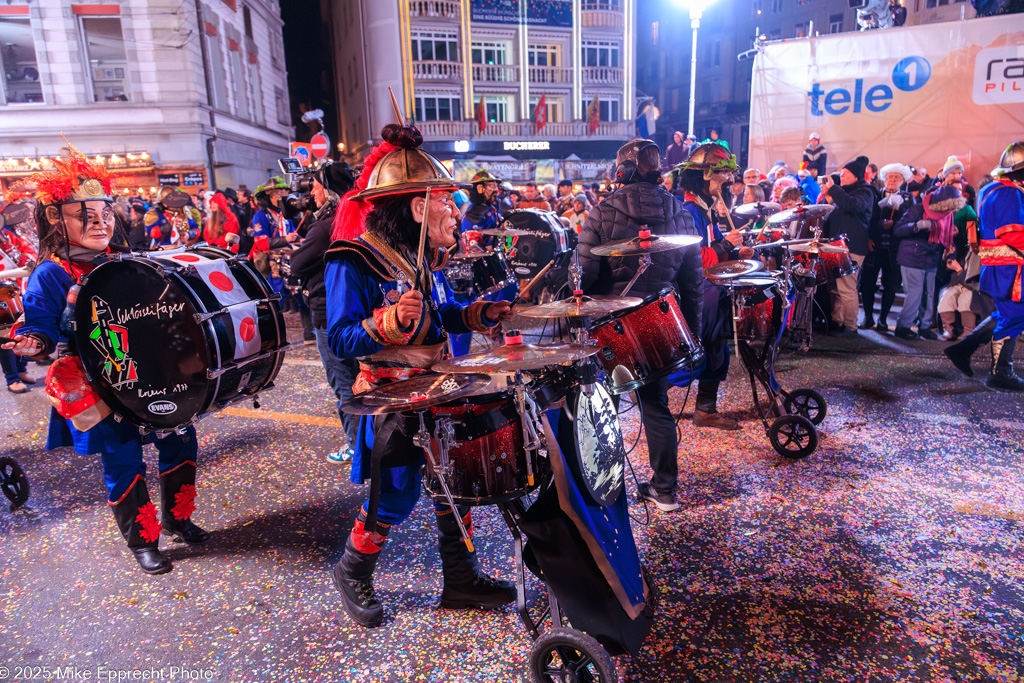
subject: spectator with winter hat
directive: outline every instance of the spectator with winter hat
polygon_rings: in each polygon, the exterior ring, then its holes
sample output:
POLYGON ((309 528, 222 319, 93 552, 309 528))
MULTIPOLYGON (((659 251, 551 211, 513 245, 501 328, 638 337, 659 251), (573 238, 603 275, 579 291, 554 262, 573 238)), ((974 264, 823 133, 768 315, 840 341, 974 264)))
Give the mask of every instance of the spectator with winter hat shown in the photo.
POLYGON ((827 153, 824 147, 820 142, 820 135, 816 132, 812 132, 809 137, 808 144, 803 153, 802 161, 807 163, 807 171, 814 177, 823 176, 826 172, 827 153))

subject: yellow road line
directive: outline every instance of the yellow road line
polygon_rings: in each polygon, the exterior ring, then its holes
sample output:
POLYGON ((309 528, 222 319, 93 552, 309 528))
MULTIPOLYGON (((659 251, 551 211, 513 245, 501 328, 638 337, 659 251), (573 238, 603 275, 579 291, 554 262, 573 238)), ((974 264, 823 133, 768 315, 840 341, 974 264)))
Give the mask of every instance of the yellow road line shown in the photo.
POLYGON ((220 411, 223 414, 240 417, 281 421, 299 424, 312 425, 336 428, 342 428, 342 424, 339 418, 330 418, 299 414, 286 413, 264 410, 254 410, 235 407, 227 407, 220 411))

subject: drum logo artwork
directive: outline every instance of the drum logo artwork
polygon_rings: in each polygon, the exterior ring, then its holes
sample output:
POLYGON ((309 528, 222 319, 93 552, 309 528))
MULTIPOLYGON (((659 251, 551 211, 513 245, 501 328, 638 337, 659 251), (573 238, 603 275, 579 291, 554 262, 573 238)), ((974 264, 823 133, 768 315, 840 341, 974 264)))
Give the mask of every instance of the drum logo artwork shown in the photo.
POLYGON ((137 368, 134 360, 128 355, 130 351, 127 327, 114 323, 109 305, 101 298, 94 296, 91 300, 91 319, 94 326, 89 335, 90 342, 104 357, 102 368, 103 377, 112 389, 132 388, 138 380, 137 368))

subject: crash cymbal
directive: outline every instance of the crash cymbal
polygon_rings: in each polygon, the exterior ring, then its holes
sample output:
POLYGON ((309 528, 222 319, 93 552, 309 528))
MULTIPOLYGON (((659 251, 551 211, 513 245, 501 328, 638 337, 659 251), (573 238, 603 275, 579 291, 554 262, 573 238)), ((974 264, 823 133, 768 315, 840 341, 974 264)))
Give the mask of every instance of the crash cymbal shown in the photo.
POLYGON ((758 218, 772 215, 782 210, 782 205, 772 202, 755 202, 738 206, 731 210, 733 214, 746 218, 758 218))
POLYGON ((511 237, 528 236, 532 234, 530 232, 513 228, 508 228, 500 227, 493 229, 487 229, 480 231, 482 235, 492 236, 511 237))
POLYGON ((846 247, 833 245, 828 243, 820 242, 808 242, 800 244, 789 244, 785 246, 791 251, 813 253, 849 253, 849 249, 846 247))
POLYGON ((459 252, 449 256, 449 261, 470 261, 480 259, 492 252, 459 252))
POLYGON ((781 225, 792 221, 823 217, 829 215, 834 209, 834 205, 818 204, 804 205, 782 211, 773 215, 768 219, 768 223, 774 225, 781 225))
POLYGON ((491 378, 481 374, 446 374, 428 373, 405 380, 384 385, 354 397, 342 403, 341 410, 346 413, 356 415, 377 415, 418 410, 470 396, 493 392, 491 378))
POLYGON ((584 317, 602 315, 638 306, 642 303, 642 299, 634 297, 595 297, 584 296, 580 297, 572 297, 515 311, 523 317, 536 318, 584 317))
POLYGON ((661 236, 652 234, 648 237, 638 237, 627 240, 606 243, 592 248, 591 253, 596 256, 614 256, 618 257, 658 252, 682 248, 700 243, 701 237, 697 235, 669 235, 661 236))
POLYGON ((510 373, 518 371, 535 369, 572 362, 597 354, 601 348, 595 345, 570 344, 534 345, 521 343, 515 344, 507 344, 485 351, 455 358, 435 364, 432 369, 437 372, 450 373, 510 373))
POLYGON ((739 260, 723 262, 710 266, 704 270, 705 277, 710 280, 721 280, 742 277, 751 273, 762 270, 764 266, 760 261, 754 260, 739 260))

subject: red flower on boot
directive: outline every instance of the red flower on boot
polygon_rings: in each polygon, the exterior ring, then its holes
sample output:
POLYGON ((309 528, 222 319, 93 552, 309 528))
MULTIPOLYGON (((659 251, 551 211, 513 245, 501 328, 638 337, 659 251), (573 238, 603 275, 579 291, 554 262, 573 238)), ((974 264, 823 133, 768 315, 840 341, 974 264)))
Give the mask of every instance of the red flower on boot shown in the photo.
POLYGON ((162 526, 158 519, 156 509, 151 501, 138 509, 139 513, 136 519, 142 526, 140 534, 143 539, 148 542, 153 542, 158 541, 162 526))
POLYGON ((174 518, 178 520, 189 519, 195 510, 194 501, 196 497, 196 487, 193 485, 183 485, 175 495, 175 504, 171 511, 174 518))

